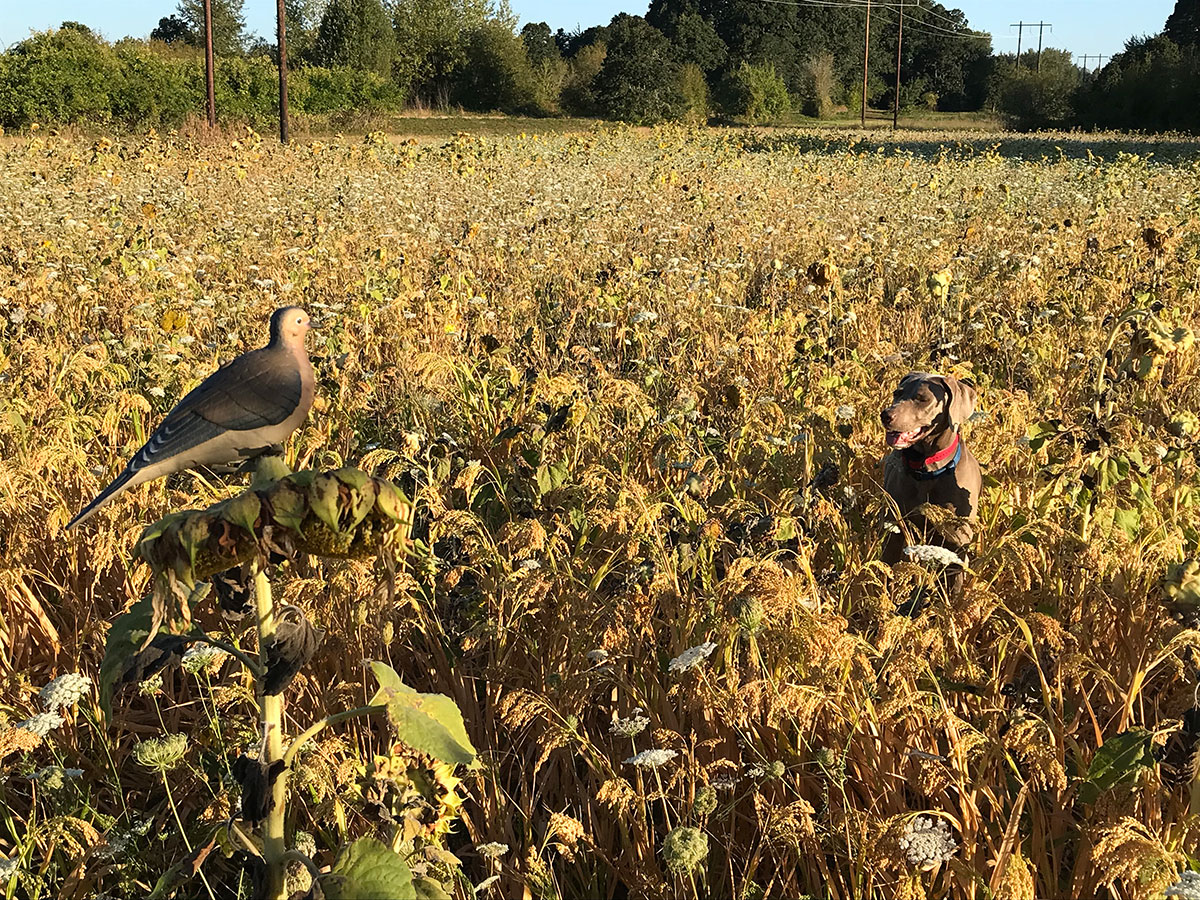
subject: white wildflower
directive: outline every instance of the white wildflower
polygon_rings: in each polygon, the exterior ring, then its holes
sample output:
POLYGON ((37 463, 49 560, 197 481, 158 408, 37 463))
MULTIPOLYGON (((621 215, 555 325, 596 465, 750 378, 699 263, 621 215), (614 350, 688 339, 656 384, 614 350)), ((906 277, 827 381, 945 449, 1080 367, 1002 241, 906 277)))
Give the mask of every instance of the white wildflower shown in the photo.
POLYGON ((0 880, 6 881, 14 876, 19 871, 20 865, 20 858, 16 856, 12 857, 6 857, 0 856, 0 880))
POLYGON ((652 749, 643 751, 628 759, 624 760, 624 764, 628 764, 647 769, 656 769, 670 762, 678 756, 678 751, 667 749, 652 749))
POLYGON ((953 565, 966 566, 965 561, 952 551, 944 547, 933 545, 912 545, 904 548, 904 555, 913 562, 928 566, 947 567, 953 565))
POLYGON ((836 418, 843 421, 848 421, 854 419, 856 412, 854 405, 843 404, 837 407, 835 411, 836 418))
POLYGON ((51 712, 55 712, 62 708, 73 706, 88 693, 92 682, 90 677, 76 673, 68 673, 54 679, 40 690, 39 695, 44 707, 51 712))
POLYGON ((649 723, 649 719, 644 715, 642 708, 636 708, 629 717, 615 719, 610 727, 610 733, 616 736, 632 738, 645 730, 649 723))
POLYGON ((489 859, 496 859, 508 853, 510 848, 508 844, 497 842, 489 842, 476 847, 477 852, 482 856, 489 859))
POLYGON ((928 871, 951 858, 959 848, 951 835, 949 826, 946 820, 920 816, 909 822, 899 842, 899 847, 906 855, 909 864, 918 870, 928 871))
POLYGON ((674 673, 686 672, 698 666, 714 652, 717 646, 714 642, 706 642, 686 650, 680 655, 672 659, 669 664, 669 672, 674 673))
POLYGON ((657 320, 658 316, 656 312, 649 310, 643 310, 635 314, 632 320, 634 324, 640 324, 648 322, 653 322, 657 320))
POLYGON ((184 653, 181 660, 181 665, 189 674, 196 674, 207 669, 218 660, 223 658, 227 655, 226 651, 207 643, 198 642, 191 645, 184 653))
POLYGON ((15 723, 14 727, 27 730, 41 737, 45 737, 48 733, 64 724, 64 718, 56 712, 41 712, 28 719, 15 723))
POLYGON ((600 648, 587 651, 586 657, 589 661, 597 665, 605 663, 609 658, 609 653, 605 650, 600 648))

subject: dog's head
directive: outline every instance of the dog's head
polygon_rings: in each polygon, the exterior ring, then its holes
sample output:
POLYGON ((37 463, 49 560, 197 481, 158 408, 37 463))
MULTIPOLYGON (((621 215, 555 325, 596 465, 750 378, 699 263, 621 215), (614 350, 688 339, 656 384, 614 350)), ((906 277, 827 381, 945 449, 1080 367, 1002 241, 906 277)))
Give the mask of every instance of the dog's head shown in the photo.
POLYGON ((940 435, 959 426, 974 413, 977 394, 974 386, 969 382, 952 377, 914 371, 903 378, 894 392, 892 404, 881 411, 881 420, 887 432, 886 439, 888 446, 902 449, 927 442, 931 443, 940 435))

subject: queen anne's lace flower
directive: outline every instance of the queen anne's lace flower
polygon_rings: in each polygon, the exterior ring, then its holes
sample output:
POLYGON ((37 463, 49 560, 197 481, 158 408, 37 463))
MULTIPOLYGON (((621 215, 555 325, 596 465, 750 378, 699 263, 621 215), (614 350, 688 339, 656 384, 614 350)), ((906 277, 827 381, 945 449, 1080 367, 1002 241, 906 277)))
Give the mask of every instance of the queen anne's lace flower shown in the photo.
POLYGON ((76 673, 68 673, 54 679, 40 690, 39 697, 44 707, 51 712, 56 712, 60 709, 69 707, 75 704, 89 692, 92 680, 87 676, 76 673))
POLYGON ((225 651, 208 643, 195 643, 186 650, 182 657, 181 664, 184 670, 192 674, 196 674, 206 669, 217 660, 227 655, 225 651))
POLYGON ((19 869, 20 865, 20 861, 19 857, 4 857, 0 856, 0 880, 5 882, 13 876, 19 869))
POLYGON ((965 561, 952 551, 944 547, 933 545, 912 545, 904 548, 904 555, 910 560, 927 566, 944 568, 953 565, 966 566, 965 561))
POLYGON ((682 873, 690 872, 706 859, 709 849, 707 836, 698 828, 687 826, 677 826, 667 835, 662 848, 662 855, 667 868, 672 871, 682 873))
POLYGON ((489 842, 476 847, 477 852, 482 856, 489 859, 495 859, 505 855, 509 852, 510 848, 508 844, 497 842, 489 842))
POLYGON ((678 755, 678 751, 667 749, 652 749, 643 751, 628 759, 624 760, 624 764, 634 765, 645 769, 656 769, 675 759, 678 755))
POLYGON ((1176 882, 1166 888, 1164 894, 1166 898, 1179 898, 1179 900, 1200 900, 1200 873, 1188 870, 1181 872, 1176 882))
POLYGON ((163 738, 148 739, 140 742, 134 748, 134 756, 138 763, 147 768, 164 773, 176 767, 186 755, 188 744, 187 738, 184 734, 176 733, 163 738))
POLYGON ((847 421, 852 420, 856 414, 855 406, 844 404, 837 407, 835 411, 835 415, 838 420, 847 421))
POLYGON ((616 736, 632 738, 645 730, 649 723, 648 717, 644 716, 642 709, 637 707, 629 717, 616 719, 610 727, 610 733, 616 736))
POLYGON ((712 642, 706 642, 690 648, 671 660, 669 664, 669 670, 672 674, 688 671, 698 666, 714 652, 717 645, 712 642))
POLYGON ((63 725, 65 720, 59 713, 49 711, 36 714, 28 719, 15 723, 15 727, 27 730, 41 737, 45 737, 51 731, 63 725))
POLYGON ((942 819, 920 816, 911 821, 899 841, 899 847, 905 854, 910 865, 919 870, 930 870, 953 857, 959 847, 951 835, 948 823, 942 819))

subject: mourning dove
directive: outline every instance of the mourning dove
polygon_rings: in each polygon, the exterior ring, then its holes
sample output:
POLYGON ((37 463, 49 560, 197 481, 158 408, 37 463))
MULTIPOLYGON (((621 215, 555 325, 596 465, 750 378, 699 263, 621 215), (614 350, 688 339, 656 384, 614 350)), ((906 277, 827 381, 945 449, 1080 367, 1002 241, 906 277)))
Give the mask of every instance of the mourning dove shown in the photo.
POLYGON ((268 346, 245 353, 223 366, 186 395, 170 412, 124 469, 122 473, 66 526, 71 529, 125 491, 141 483, 194 467, 221 465, 252 456, 283 441, 305 420, 314 398, 314 374, 303 342, 311 324, 307 313, 296 307, 285 307, 272 314, 268 346))

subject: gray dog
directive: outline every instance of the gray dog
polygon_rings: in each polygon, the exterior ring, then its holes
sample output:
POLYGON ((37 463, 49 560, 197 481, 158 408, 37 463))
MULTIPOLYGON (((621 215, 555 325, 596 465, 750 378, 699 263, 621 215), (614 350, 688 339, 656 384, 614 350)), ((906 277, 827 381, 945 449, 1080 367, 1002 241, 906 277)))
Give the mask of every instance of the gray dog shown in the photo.
MULTIPOLYGON (((960 426, 973 414, 977 395, 973 384, 952 377, 914 371, 903 378, 894 393, 892 404, 880 412, 888 446, 893 449, 884 462, 884 488, 897 504, 907 524, 924 542, 944 546, 962 556, 972 538, 981 486, 981 467, 960 436, 960 426), (927 521, 920 508, 926 504, 945 508, 961 521, 935 526, 927 521)), ((883 560, 891 565, 902 558, 905 541, 903 534, 892 533, 884 544, 883 560)), ((957 566, 947 572, 948 588, 953 596, 961 592, 963 572, 957 566)))

